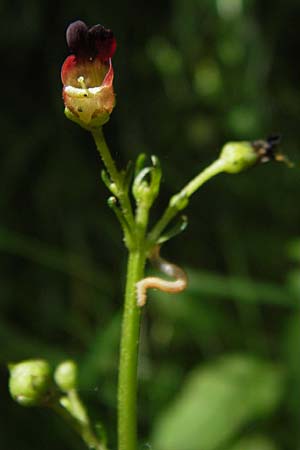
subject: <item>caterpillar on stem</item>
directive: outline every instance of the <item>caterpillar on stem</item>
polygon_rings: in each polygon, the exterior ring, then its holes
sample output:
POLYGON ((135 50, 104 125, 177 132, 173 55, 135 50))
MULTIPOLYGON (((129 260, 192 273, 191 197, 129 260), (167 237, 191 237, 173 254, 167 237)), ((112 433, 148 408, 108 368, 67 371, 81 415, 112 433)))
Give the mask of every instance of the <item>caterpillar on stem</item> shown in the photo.
POLYGON ((183 291, 187 286, 187 276, 185 272, 178 266, 166 260, 160 256, 160 246, 156 245, 150 254, 149 259, 153 265, 155 267, 161 272, 166 275, 174 279, 174 281, 167 280, 157 277, 147 277, 142 279, 136 283, 137 299, 137 304, 140 308, 145 305, 147 298, 147 289, 157 289, 164 292, 175 293, 183 291))

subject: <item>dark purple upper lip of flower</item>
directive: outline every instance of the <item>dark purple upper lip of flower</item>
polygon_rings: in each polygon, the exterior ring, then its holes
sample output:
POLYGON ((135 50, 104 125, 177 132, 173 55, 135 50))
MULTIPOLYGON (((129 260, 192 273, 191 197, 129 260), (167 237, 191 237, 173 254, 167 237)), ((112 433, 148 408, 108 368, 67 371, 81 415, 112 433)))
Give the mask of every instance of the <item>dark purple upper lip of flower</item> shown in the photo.
POLYGON ((66 38, 69 49, 76 57, 86 59, 94 59, 97 55, 104 62, 108 61, 114 54, 116 47, 116 41, 112 31, 103 27, 101 24, 95 25, 90 28, 82 21, 78 20, 69 25, 66 32, 66 38))

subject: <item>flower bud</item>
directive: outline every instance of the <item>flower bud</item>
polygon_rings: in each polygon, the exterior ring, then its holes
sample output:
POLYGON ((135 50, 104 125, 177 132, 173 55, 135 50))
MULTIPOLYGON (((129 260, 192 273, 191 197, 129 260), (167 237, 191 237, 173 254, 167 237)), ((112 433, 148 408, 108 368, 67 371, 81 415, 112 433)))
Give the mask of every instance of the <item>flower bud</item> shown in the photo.
POLYGON ((265 140, 259 140, 251 142, 244 141, 238 142, 230 142, 225 145, 222 150, 219 159, 223 163, 224 167, 223 171, 229 173, 238 173, 249 168, 258 163, 263 163, 271 160, 282 161, 288 163, 288 160, 282 155, 276 152, 276 147, 280 140, 279 136, 272 136, 265 140))
POLYGON ((231 173, 237 173, 247 169, 252 166, 256 163, 258 158, 257 154, 255 150, 250 142, 229 142, 224 146, 222 150, 219 158, 224 164, 224 172, 231 173))
POLYGON ((62 67, 61 75, 63 86, 63 98, 65 106, 65 114, 70 119, 87 129, 98 128, 108 121, 111 113, 115 105, 115 96, 112 85, 113 81, 114 73, 111 60, 116 48, 116 41, 111 31, 106 29, 101 25, 96 25, 90 28, 82 21, 77 21, 70 24, 66 33, 66 40, 72 55, 67 57, 62 67))
POLYGON ((56 383, 62 391, 66 392, 76 388, 77 382, 77 366, 74 361, 70 360, 69 360, 62 362, 56 369, 54 374, 54 378, 56 383))
POLYGON ((33 406, 42 403, 46 396, 47 392, 51 386, 51 371, 48 362, 44 360, 30 360, 19 363, 10 365, 9 368, 10 372, 9 389, 12 396, 17 402, 23 406, 33 406))
POLYGON ((158 158, 153 154, 151 157, 152 166, 146 167, 142 167, 145 160, 143 153, 136 162, 136 175, 133 182, 132 189, 133 195, 137 202, 146 202, 149 208, 153 203, 157 196, 159 192, 162 174, 160 163, 158 158))

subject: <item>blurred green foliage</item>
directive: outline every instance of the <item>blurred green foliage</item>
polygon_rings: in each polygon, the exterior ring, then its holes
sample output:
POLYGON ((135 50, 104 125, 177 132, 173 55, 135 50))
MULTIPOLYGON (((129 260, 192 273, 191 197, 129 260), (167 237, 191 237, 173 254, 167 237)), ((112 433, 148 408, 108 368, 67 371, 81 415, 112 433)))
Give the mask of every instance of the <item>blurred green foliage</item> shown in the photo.
POLYGON ((235 355, 194 371, 185 382, 181 391, 168 411, 163 413, 158 420, 158 424, 154 429, 153 448, 169 450, 211 450, 219 448, 235 436, 244 425, 255 419, 259 419, 270 414, 278 404, 281 393, 282 380, 277 368, 244 356, 235 355))
POLYGON ((299 302, 300 288, 300 217, 296 193, 300 190, 299 165, 300 73, 298 28, 300 5, 296 0, 281 2, 250 0, 170 0, 166 2, 97 2, 18 0, 14 3, 3 0, 0 6, 2 20, 0 45, 2 54, 0 189, 0 262, 1 414, 0 448, 13 450, 84 449, 76 436, 47 411, 36 409, 24 410, 8 397, 6 363, 26 358, 48 358, 52 365, 69 356, 80 362, 81 392, 95 416, 106 423, 111 446, 115 449, 116 393, 119 330, 126 255, 118 226, 106 203, 107 192, 100 180, 100 161, 90 136, 64 118, 61 98, 60 67, 67 53, 63 32, 70 21, 80 18, 92 25, 99 22, 115 31, 119 47, 114 59, 117 106, 104 132, 120 166, 142 151, 160 156, 164 173, 162 192, 153 216, 162 211, 170 194, 175 192, 191 177, 213 160, 225 141, 263 138, 274 132, 283 134, 282 148, 296 164, 295 170, 270 164, 237 176, 221 175, 203 188, 188 206, 189 229, 164 247, 163 255, 187 268, 190 278, 190 289, 176 298, 152 294, 144 315, 141 335, 139 414, 141 449, 175 450, 178 441, 181 450, 294 450, 300 446, 300 369, 299 358, 300 336, 299 302), (194 382, 192 395, 188 392, 194 382))

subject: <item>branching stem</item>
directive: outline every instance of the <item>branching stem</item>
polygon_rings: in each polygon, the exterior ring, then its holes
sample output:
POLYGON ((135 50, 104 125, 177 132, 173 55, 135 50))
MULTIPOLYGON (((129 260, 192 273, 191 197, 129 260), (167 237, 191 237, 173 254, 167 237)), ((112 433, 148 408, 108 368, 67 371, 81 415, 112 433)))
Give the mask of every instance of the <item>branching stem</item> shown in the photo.
POLYGON ((185 186, 181 189, 182 190, 171 198, 168 206, 160 220, 156 224, 149 234, 148 238, 151 246, 152 245, 157 242, 159 237, 169 223, 176 215, 176 214, 187 206, 190 196, 194 193, 207 181, 224 170, 224 164, 222 160, 218 159, 205 169, 199 174, 195 177, 185 186))

